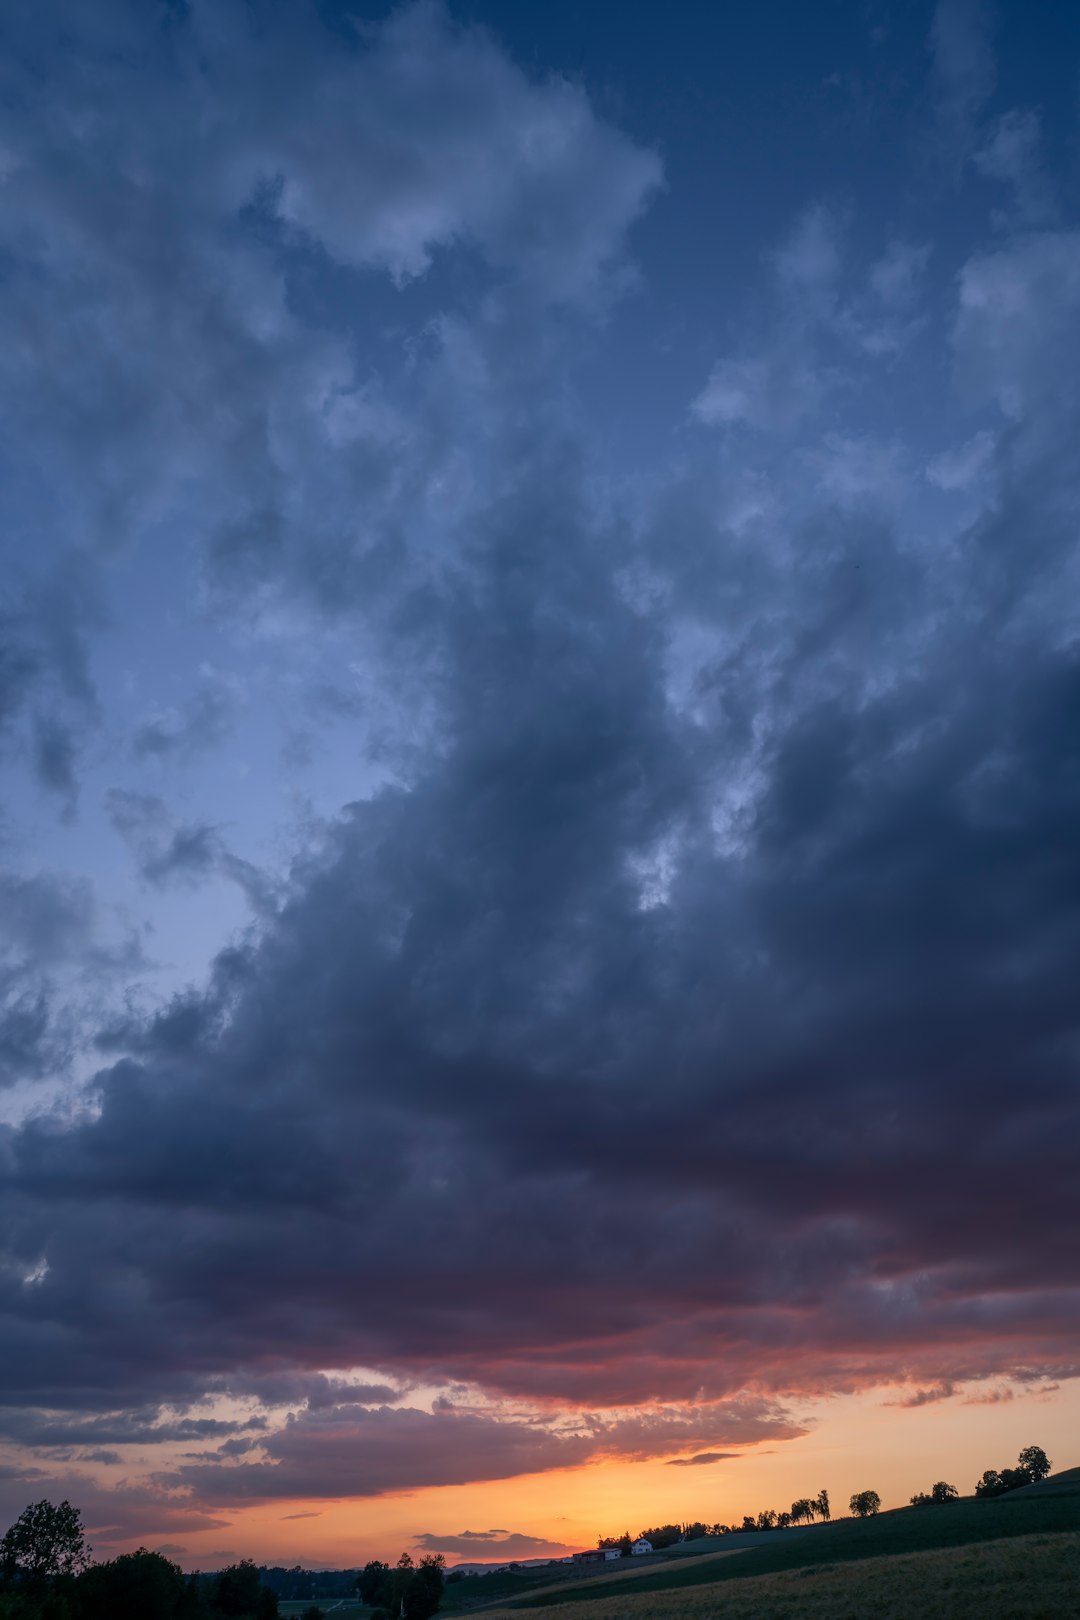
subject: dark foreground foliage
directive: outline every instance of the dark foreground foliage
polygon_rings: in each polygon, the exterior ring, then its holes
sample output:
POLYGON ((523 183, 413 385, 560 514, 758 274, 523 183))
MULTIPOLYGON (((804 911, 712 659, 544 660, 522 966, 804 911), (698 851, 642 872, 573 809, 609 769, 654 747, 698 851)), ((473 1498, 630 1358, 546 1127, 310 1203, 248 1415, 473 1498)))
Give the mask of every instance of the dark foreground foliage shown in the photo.
POLYGON ((43 1501, 29 1506, 0 1542, 0 1620, 276 1620, 279 1602, 252 1561, 246 1560, 210 1575, 187 1575, 162 1554, 142 1549, 91 1565, 78 1511, 66 1502, 57 1506, 43 1501))

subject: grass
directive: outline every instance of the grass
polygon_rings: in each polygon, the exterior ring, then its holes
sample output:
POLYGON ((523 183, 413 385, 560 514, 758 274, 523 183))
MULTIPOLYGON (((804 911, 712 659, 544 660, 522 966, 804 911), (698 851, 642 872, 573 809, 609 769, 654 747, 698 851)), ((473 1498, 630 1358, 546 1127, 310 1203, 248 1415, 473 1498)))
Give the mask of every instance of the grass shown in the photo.
POLYGON ((308 1598, 301 1600, 280 1600, 279 1605, 279 1616, 284 1620, 294 1620, 314 1603, 321 1609, 328 1620, 332 1616, 332 1620, 360 1620, 372 1612, 370 1608, 366 1608, 354 1600, 308 1598))
MULTIPOLYGON (((692 1589, 675 1588, 660 1596, 628 1589, 616 1596, 600 1596, 590 1603, 568 1601, 558 1610, 558 1620, 868 1620, 1017 1620, 1075 1620, 1080 1611, 1080 1532, 1009 1536, 1000 1540, 935 1550, 868 1557, 843 1563, 815 1562, 794 1570, 758 1575, 692 1589)), ((731 1557, 731 1565, 745 1566, 748 1554, 731 1557)))
MULTIPOLYGON (((615 1564, 601 1564, 586 1567, 554 1564, 515 1570, 494 1570, 487 1574, 470 1576, 448 1583, 442 1605, 442 1611, 453 1613, 552 1594, 552 1601, 561 1601, 567 1587, 588 1583, 590 1589, 624 1580, 635 1580, 664 1568, 674 1558, 683 1568, 695 1565, 704 1557, 729 1556, 733 1552, 758 1544, 759 1536, 740 1533, 725 1537, 709 1537, 673 1546, 653 1555, 636 1556, 615 1564)), ((793 1538, 806 1534, 807 1530, 793 1529, 783 1533, 793 1538)))
MULTIPOLYGON (((638 1582, 658 1572, 655 1560, 644 1566, 636 1559, 631 1567, 611 1569, 588 1577, 589 1595, 602 1596, 612 1588, 620 1588, 629 1581, 637 1588, 638 1582)), ((547 1572, 548 1578, 540 1586, 532 1585, 527 1594, 528 1600, 544 1600, 559 1604, 566 1601, 568 1588, 576 1596, 580 1582, 580 1570, 568 1569, 564 1577, 559 1578, 556 1572, 547 1572), (549 1579, 553 1573, 556 1577, 554 1581, 549 1579)), ((483 1603, 471 1605, 489 1609, 502 1598, 489 1596, 491 1589, 487 1583, 498 1578, 490 1575, 484 1578, 483 1603)), ((705 1554, 700 1560, 691 1558, 682 1560, 680 1570, 700 1562, 715 1566, 717 1554, 705 1554)), ((719 1556, 732 1557, 740 1549, 734 1548, 719 1556)), ((514 1604, 520 1608, 526 1604, 514 1604)))
MULTIPOLYGON (((655 1564, 631 1582, 634 1593, 669 1591, 711 1583, 737 1581, 799 1568, 854 1562, 1028 1536, 1080 1530, 1080 1469, 1073 1469, 1043 1483, 988 1500, 965 1498, 946 1505, 898 1509, 864 1520, 847 1519, 793 1536, 781 1531, 762 1533, 751 1548, 734 1557, 721 1554, 655 1564)), ((518 1594, 487 1589, 475 1601, 490 1607, 493 1599, 518 1609, 607 1599, 611 1590, 608 1582, 586 1581, 539 1591, 518 1590, 518 1594)), ((611 1584, 629 1578, 612 1575, 611 1584)))

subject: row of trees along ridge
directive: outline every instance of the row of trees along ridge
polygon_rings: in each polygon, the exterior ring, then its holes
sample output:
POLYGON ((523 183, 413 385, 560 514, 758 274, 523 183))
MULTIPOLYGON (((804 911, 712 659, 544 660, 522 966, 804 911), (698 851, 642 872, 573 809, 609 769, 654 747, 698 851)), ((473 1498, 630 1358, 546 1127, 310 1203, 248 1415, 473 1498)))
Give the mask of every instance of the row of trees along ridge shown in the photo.
MULTIPOLYGON (((788 1510, 763 1509, 755 1515, 746 1514, 738 1524, 695 1522, 680 1524, 666 1524, 643 1529, 639 1536, 649 1541, 655 1551, 660 1551, 676 1543, 711 1537, 783 1529, 818 1520, 831 1521, 829 1493, 823 1488, 817 1496, 796 1499, 788 1510)), ((1020 1452, 1016 1468, 986 1471, 974 1488, 976 1497, 996 1496, 1018 1487, 1040 1482, 1049 1475, 1052 1465, 1042 1447, 1028 1445, 1020 1452)), ((959 1493, 955 1486, 945 1481, 936 1481, 928 1492, 919 1491, 909 1499, 912 1507, 944 1504, 958 1499, 959 1493)), ((853 1517, 864 1518, 877 1514, 881 1508, 881 1497, 874 1489, 853 1493, 849 1500, 849 1512, 853 1517)), ((600 1549, 617 1549, 625 1556, 629 1556, 633 1538, 626 1531, 620 1536, 599 1536, 597 1544, 600 1549)))
MULTIPOLYGON (((0 1540, 0 1620, 278 1620, 278 1598, 273 1586, 300 1576, 300 1570, 262 1571, 249 1558, 212 1574, 187 1574, 162 1554, 144 1549, 92 1564, 78 1509, 65 1500, 57 1506, 45 1500, 29 1505, 0 1540)), ((429 1620, 440 1608, 446 1577, 443 1555, 430 1554, 415 1562, 406 1551, 394 1567, 373 1559, 357 1574, 342 1572, 341 1577, 375 1613, 371 1620, 429 1620)), ((658 1551, 677 1542, 736 1533, 767 1531, 832 1518, 828 1492, 823 1489, 814 1497, 799 1498, 785 1511, 766 1510, 743 1517, 741 1525, 693 1523, 653 1526, 640 1533, 658 1551)), ((1053 1464, 1040 1446, 1024 1447, 1015 1468, 985 1471, 975 1488, 975 1497, 991 1497, 1045 1480, 1053 1464)), ((928 1492, 917 1492, 910 1500, 914 1508, 950 1503, 959 1497, 955 1486, 938 1480, 928 1492)), ((878 1513, 882 1502, 876 1490, 864 1490, 850 1496, 849 1512, 863 1519, 878 1513)), ((600 1537, 597 1546, 630 1553, 631 1537, 626 1533, 618 1537, 600 1537)), ((321 1611, 313 1604, 301 1620, 322 1620, 321 1611)))

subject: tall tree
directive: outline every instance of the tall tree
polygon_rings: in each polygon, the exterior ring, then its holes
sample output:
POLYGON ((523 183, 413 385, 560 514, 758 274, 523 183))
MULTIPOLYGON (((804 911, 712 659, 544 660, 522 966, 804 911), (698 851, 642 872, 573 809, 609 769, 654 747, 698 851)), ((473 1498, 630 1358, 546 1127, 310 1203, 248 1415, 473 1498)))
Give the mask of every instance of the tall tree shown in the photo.
POLYGON ((79 1578, 77 1589, 79 1609, 84 1616, 106 1616, 108 1620, 177 1620, 189 1607, 186 1583, 181 1568, 159 1553, 140 1548, 136 1552, 121 1555, 110 1561, 90 1566, 79 1578))
POLYGON ((1021 1450, 1018 1460, 1019 1468, 1025 1472, 1033 1483, 1038 1483, 1044 1479, 1050 1474, 1052 1465, 1045 1452, 1040 1446, 1028 1446, 1021 1450))
POLYGON ((880 1510, 881 1500, 879 1494, 873 1490, 866 1490, 852 1495, 849 1502, 849 1509, 852 1514, 861 1518, 874 1515, 880 1510))
POLYGON ((80 1512, 65 1499, 58 1506, 44 1499, 28 1506, 0 1540, 0 1569, 8 1579, 16 1577, 37 1586, 43 1585, 59 1576, 75 1575, 88 1565, 90 1553, 82 1528, 80 1512))
POLYGON ((831 1518, 831 1509, 827 1489, 823 1488, 819 1492, 816 1501, 817 1510, 824 1522, 828 1522, 831 1518))
POLYGON ((403 1609, 405 1620, 428 1620, 439 1610, 445 1583, 445 1560, 441 1554, 428 1554, 420 1560, 405 1591, 403 1609))
POLYGON ((259 1570, 252 1560, 246 1559, 217 1573, 211 1588, 211 1607, 215 1614, 223 1616, 228 1620, 276 1620, 279 1602, 273 1591, 262 1583, 259 1570))
POLYGON ((387 1590, 390 1565, 378 1560, 371 1560, 364 1567, 357 1579, 356 1585, 360 1602, 369 1607, 386 1607, 388 1602, 387 1590))

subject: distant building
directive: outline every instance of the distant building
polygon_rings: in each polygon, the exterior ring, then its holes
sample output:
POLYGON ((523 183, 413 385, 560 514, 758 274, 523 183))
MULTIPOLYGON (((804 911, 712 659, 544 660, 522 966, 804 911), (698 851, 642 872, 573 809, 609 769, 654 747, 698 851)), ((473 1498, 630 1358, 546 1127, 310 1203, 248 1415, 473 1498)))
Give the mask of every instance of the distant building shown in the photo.
POLYGON ((605 1562, 618 1559, 622 1556, 621 1549, 617 1547, 612 1548, 611 1547, 603 1549, 605 1562))
POLYGON ((607 1550, 594 1548, 572 1554, 572 1561, 576 1564, 581 1564, 606 1561, 607 1555, 607 1550))
POLYGON ((654 1549, 651 1542, 642 1536, 632 1543, 631 1548, 631 1554, 638 1555, 652 1553, 654 1549))

